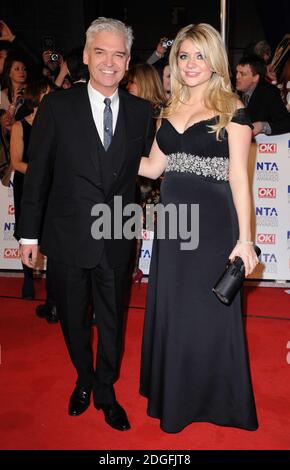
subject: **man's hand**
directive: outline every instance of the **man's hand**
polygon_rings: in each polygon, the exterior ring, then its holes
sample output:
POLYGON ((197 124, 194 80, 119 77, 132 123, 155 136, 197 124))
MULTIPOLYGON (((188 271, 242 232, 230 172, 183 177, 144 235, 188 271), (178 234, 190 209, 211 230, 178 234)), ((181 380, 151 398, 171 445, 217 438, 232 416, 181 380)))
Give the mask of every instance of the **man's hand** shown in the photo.
POLYGON ((20 252, 22 263, 31 268, 34 268, 35 265, 37 260, 38 252, 38 245, 36 244, 29 245, 27 244, 23 244, 25 245, 20 245, 20 252))
POLYGON ((164 48, 163 43, 167 41, 169 39, 166 37, 161 37, 156 47, 156 52, 161 58, 166 53, 167 49, 167 47, 165 47, 164 48))
POLYGON ((252 124, 254 127, 254 129, 252 131, 253 136, 257 136, 255 135, 262 133, 263 129, 263 125, 262 122, 258 121, 257 122, 253 122, 252 124))
POLYGON ((3 20, 0 23, 1 34, 1 38, 0 39, 4 41, 4 40, 7 41, 11 42, 14 40, 15 36, 10 29, 3 20))

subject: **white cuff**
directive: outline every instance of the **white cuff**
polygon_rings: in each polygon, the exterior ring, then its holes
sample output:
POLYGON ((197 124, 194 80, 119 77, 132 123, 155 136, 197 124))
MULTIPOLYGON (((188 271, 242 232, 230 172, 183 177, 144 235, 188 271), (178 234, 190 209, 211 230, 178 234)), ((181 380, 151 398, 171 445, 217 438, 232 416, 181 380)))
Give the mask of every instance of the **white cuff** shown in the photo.
POLYGON ((38 239, 31 239, 21 238, 19 242, 22 245, 32 245, 36 244, 37 246, 38 242, 38 239))

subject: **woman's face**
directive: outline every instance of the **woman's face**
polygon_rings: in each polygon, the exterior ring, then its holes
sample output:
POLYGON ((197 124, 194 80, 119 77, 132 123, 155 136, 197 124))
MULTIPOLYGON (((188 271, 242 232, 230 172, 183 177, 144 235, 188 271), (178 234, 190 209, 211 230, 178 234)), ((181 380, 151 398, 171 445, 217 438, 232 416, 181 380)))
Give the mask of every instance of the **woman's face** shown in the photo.
POLYGON ((166 65, 163 70, 163 86, 164 90, 168 96, 171 92, 171 86, 170 75, 171 77, 170 70, 170 66, 168 65, 166 65))
POLYGON ((127 86, 126 88, 129 93, 133 95, 138 96, 138 89, 137 82, 135 77, 131 77, 128 81, 127 86))
POLYGON ((12 83, 19 84, 23 84, 25 83, 27 78, 27 74, 25 65, 21 62, 17 61, 14 61, 12 65, 9 76, 11 80, 12 83))
POLYGON ((196 48, 191 40, 185 39, 181 44, 178 56, 178 62, 177 62, 181 78, 183 82, 189 87, 194 87, 199 86, 206 87, 212 75, 212 72, 205 58, 200 51, 196 48))

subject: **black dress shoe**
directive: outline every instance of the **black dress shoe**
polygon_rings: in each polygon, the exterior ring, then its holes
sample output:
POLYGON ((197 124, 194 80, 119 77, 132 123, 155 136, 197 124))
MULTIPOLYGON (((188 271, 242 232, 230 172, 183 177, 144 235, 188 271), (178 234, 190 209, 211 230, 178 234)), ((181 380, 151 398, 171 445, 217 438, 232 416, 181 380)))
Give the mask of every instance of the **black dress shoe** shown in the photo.
POLYGON ((58 318, 56 306, 52 306, 49 313, 47 314, 46 319, 48 323, 57 323, 59 319, 58 318))
POLYGON ((77 416, 83 413, 88 407, 90 403, 90 400, 91 390, 87 388, 83 387, 76 386, 70 398, 69 407, 69 415, 72 416, 77 416))
POLYGON ((36 308, 36 315, 40 318, 44 318, 46 319, 48 323, 56 323, 58 322, 58 318, 57 311, 55 305, 46 303, 45 304, 39 305, 36 308))
POLYGON ((130 425, 125 411, 117 401, 112 404, 107 405, 95 404, 96 409, 102 409, 104 413, 106 423, 113 428, 120 431, 130 430, 130 425))
POLYGON ((37 306, 35 312, 36 310, 36 315, 40 318, 46 318, 50 311, 52 307, 52 306, 46 303, 37 306))

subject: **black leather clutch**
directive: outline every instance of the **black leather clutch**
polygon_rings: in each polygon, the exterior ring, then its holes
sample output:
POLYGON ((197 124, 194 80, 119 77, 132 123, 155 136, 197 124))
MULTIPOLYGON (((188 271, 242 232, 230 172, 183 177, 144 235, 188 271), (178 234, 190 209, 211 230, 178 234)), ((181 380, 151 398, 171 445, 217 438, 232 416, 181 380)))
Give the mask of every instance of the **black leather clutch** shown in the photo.
MULTIPOLYGON (((245 269, 243 261, 240 257, 236 257, 234 261, 228 264, 224 272, 215 285, 212 290, 217 297, 220 301, 227 305, 231 304, 234 298, 241 287, 245 277, 245 269)), ((254 245, 254 249, 258 257, 260 255, 261 251, 258 246, 254 245)))

